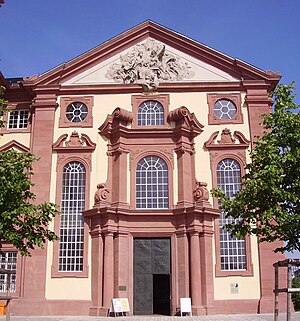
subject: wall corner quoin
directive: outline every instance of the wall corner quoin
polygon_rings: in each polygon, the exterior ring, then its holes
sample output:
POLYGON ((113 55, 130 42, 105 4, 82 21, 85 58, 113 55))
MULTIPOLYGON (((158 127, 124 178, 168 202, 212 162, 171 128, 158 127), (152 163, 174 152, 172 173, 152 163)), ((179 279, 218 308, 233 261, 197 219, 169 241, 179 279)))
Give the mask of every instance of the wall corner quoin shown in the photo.
POLYGON ((265 83, 261 82, 249 81, 244 81, 244 85, 246 90, 245 104, 246 102, 248 112, 249 126, 251 141, 252 145, 255 140, 255 137, 260 136, 263 132, 263 128, 260 124, 262 120, 261 117, 264 114, 270 113, 272 108, 272 100, 270 96, 271 89, 269 85, 265 83))

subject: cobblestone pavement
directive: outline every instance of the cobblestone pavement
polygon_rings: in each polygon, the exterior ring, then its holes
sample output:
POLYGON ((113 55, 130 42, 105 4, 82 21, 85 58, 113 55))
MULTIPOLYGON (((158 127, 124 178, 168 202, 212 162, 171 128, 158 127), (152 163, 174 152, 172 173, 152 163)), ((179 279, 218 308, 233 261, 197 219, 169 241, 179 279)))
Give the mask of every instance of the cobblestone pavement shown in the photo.
MULTIPOLYGON (((111 320, 118 321, 274 321, 274 314, 233 314, 231 315, 219 315, 197 316, 193 317, 189 316, 161 316, 157 315, 145 316, 129 316, 107 317, 76 316, 15 316, 11 316, 10 320, 13 321, 113 321, 111 320)), ((291 321, 300 321, 300 312, 292 314, 291 321)), ((286 314, 280 314, 279 321, 286 321, 286 314)), ((5 316, 0 316, 0 321, 5 321, 5 316)))

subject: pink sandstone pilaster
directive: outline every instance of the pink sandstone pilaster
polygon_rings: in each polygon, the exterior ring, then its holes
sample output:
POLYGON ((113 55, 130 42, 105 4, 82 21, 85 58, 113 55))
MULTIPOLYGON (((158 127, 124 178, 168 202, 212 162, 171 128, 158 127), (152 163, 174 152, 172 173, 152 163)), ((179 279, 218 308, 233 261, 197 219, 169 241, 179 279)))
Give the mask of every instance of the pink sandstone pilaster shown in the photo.
POLYGON ((212 240, 213 232, 205 232, 200 234, 200 252, 201 270, 202 298, 202 302, 206 309, 206 313, 208 314, 210 308, 213 304, 214 298, 213 275, 214 275, 212 255, 213 251, 212 250, 212 240))
POLYGON ((182 298, 189 297, 189 246, 188 241, 187 234, 185 231, 181 231, 176 233, 177 237, 177 245, 178 267, 178 294, 179 298, 184 297, 182 298))
MULTIPOLYGON (((274 301, 274 297, 273 290, 275 282, 273 263, 285 259, 284 255, 279 253, 274 253, 273 250, 275 247, 280 246, 279 242, 268 243, 264 242, 265 243, 259 243, 258 247, 259 251, 260 269, 261 291, 261 296, 259 306, 259 312, 261 313, 273 311, 274 301)), ((252 148, 255 144, 256 137, 263 134, 263 128, 260 124, 262 120, 261 115, 271 112, 272 101, 269 96, 268 85, 263 82, 247 81, 243 81, 247 92, 246 101, 248 109, 249 127, 251 136, 252 148)), ((285 271, 280 271, 280 278, 286 285, 286 276, 285 271)), ((284 304, 285 299, 281 296, 280 305, 284 304)))
POLYGON ((91 290, 92 306, 89 314, 96 316, 99 314, 99 309, 102 305, 102 292, 103 288, 102 287, 103 265, 103 242, 102 235, 98 232, 91 235, 92 240, 91 241, 91 252, 92 250, 91 257, 92 262, 91 265, 91 290))
POLYGON ((114 253, 113 238, 114 234, 111 232, 107 232, 104 237, 105 237, 104 242, 104 271, 103 275, 106 275, 103 279, 103 310, 109 311, 108 310, 111 304, 111 300, 114 296, 114 253))
MULTIPOLYGON (((47 93, 42 92, 38 92, 33 104, 34 112, 34 126, 32 126, 31 139, 31 152, 40 159, 33 164, 33 172, 32 181, 34 185, 31 191, 36 194, 36 203, 38 204, 50 200, 52 149, 55 111, 57 107, 56 98, 56 87, 49 89, 47 93)), ((38 249, 32 252, 32 256, 26 258, 25 262, 23 294, 25 300, 30 299, 31 307, 36 307, 37 311, 43 311, 39 301, 45 299, 47 251, 47 243, 44 250, 38 249)))
POLYGON ((190 235, 190 259, 191 281, 191 294, 193 314, 198 315, 201 307, 202 305, 201 270, 200 261, 200 254, 199 233, 197 232, 191 232, 190 235))
POLYGON ((191 150, 187 150, 182 147, 174 149, 177 153, 178 175, 178 207, 187 207, 193 205, 193 190, 195 182, 195 178, 193 174, 192 165, 192 156, 193 152, 191 150))
POLYGON ((118 232, 115 237, 114 242, 114 254, 115 258, 114 263, 114 285, 115 283, 114 293, 115 297, 124 297, 129 298, 129 293, 128 291, 129 287, 129 260, 128 256, 129 250, 129 237, 128 233, 122 232, 118 232))
POLYGON ((111 187, 112 192, 112 196, 111 200, 113 206, 122 207, 128 207, 127 198, 127 174, 128 176, 127 169, 127 153, 122 150, 117 150, 112 153, 112 157, 109 159, 112 163, 111 167, 112 169, 112 189, 111 187))

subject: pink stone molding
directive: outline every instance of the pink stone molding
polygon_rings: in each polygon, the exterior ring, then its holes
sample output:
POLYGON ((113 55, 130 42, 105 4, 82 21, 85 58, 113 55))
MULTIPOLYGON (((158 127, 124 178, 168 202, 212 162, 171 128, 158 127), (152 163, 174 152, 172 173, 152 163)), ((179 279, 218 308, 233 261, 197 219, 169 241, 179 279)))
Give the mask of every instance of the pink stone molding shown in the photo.
POLYGON ((10 149, 14 149, 18 150, 22 152, 28 152, 30 151, 29 148, 22 144, 14 140, 11 141, 5 144, 0 147, 0 151, 5 151, 10 149))

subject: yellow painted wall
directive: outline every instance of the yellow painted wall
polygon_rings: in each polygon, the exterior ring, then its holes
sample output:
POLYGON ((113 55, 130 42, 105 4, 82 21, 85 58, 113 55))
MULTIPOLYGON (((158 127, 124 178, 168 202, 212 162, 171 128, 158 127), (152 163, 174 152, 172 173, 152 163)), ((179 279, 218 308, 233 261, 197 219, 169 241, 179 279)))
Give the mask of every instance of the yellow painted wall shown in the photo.
MULTIPOLYGON (((94 97, 93 118, 93 128, 58 128, 58 123, 60 115, 60 108, 56 109, 54 142, 63 134, 67 133, 70 135, 75 129, 79 134, 86 133, 97 146, 92 156, 92 164, 90 196, 90 202, 89 207, 93 206, 94 194, 98 183, 106 182, 108 161, 106 153, 107 149, 107 142, 99 135, 98 130, 99 126, 105 121, 107 115, 112 113, 117 106, 127 110, 132 111, 131 104, 131 95, 127 94, 121 94, 119 95, 99 95, 94 97)), ((232 133, 236 130, 241 131, 249 140, 249 136, 248 118, 246 106, 242 103, 242 111, 244 119, 244 124, 216 125, 212 125, 208 126, 208 106, 206 93, 172 93, 170 96, 170 102, 169 111, 182 106, 188 107, 189 111, 194 113, 201 124, 204 125, 203 132, 195 139, 196 177, 199 181, 204 181, 208 183, 208 190, 212 188, 209 153, 204 148, 204 143, 210 138, 211 134, 217 130, 221 132, 225 128, 229 128, 232 133)), ((252 238, 251 242, 252 246, 252 259, 254 271, 254 277, 238 277, 214 278, 215 300, 227 299, 252 299, 259 298, 259 281, 258 258, 256 239, 252 238), (230 294, 231 283, 237 283, 239 286, 239 294, 230 294)), ((91 283, 90 278, 77 278, 51 279, 51 270, 53 247, 51 243, 48 248, 48 256, 46 294, 47 299, 90 299, 91 283)), ((55 202, 56 188, 56 167, 57 157, 53 154, 51 190, 51 201, 55 202)), ((178 181, 176 156, 174 153, 175 166, 173 179, 174 185, 174 202, 177 203, 177 185, 178 181)), ((130 187, 130 175, 129 166, 126 168, 128 176, 128 191, 130 187)), ((90 268, 91 264, 90 249, 88 263, 90 268)), ((215 251, 213 254, 213 261, 215 266, 215 251)), ((246 96, 242 94, 242 102, 246 96)), ((130 195, 128 192, 128 203, 130 195)), ((25 145, 27 144, 18 140, 25 145)), ((89 269, 89 277, 91 272, 89 269)))
POLYGON ((253 265, 253 276, 249 277, 221 277, 215 278, 214 283, 215 300, 244 299, 260 299, 260 284, 259 273, 258 250, 257 241, 256 237, 251 237, 251 253, 253 265), (231 284, 235 284, 234 283, 238 284, 238 294, 231 294, 231 284))
POLYGON ((20 143, 29 148, 30 146, 30 133, 19 133, 16 132, 12 133, 5 133, 4 135, 0 136, 0 144, 1 146, 6 144, 13 140, 14 140, 20 143))
MULTIPOLYGON (((108 159, 106 154, 107 148, 107 142, 99 134, 98 128, 105 120, 107 115, 112 113, 115 108, 120 107, 131 111, 131 95, 104 95, 102 96, 94 96, 93 117, 93 128, 59 128, 60 107, 57 108, 55 116, 55 123, 54 142, 62 135, 67 133, 69 136, 73 131, 77 131, 81 135, 82 133, 87 134, 96 145, 96 149, 92 155, 92 170, 90 174, 90 201, 86 208, 91 208, 94 204, 94 194, 98 183, 105 182, 107 178, 108 164, 108 159)), ((91 240, 89 236, 88 264, 89 268, 88 278, 51 278, 51 270, 53 251, 53 244, 49 243, 48 250, 46 290, 46 298, 51 299, 68 299, 87 300, 91 299, 91 282, 90 278, 91 272, 91 240)), ((51 191, 50 193, 52 202, 55 202, 56 194, 56 173, 57 155, 53 153, 52 162, 52 168, 51 191)), ((129 166, 126 171, 129 173, 129 166)), ((58 98, 58 103, 61 101, 58 98)))

